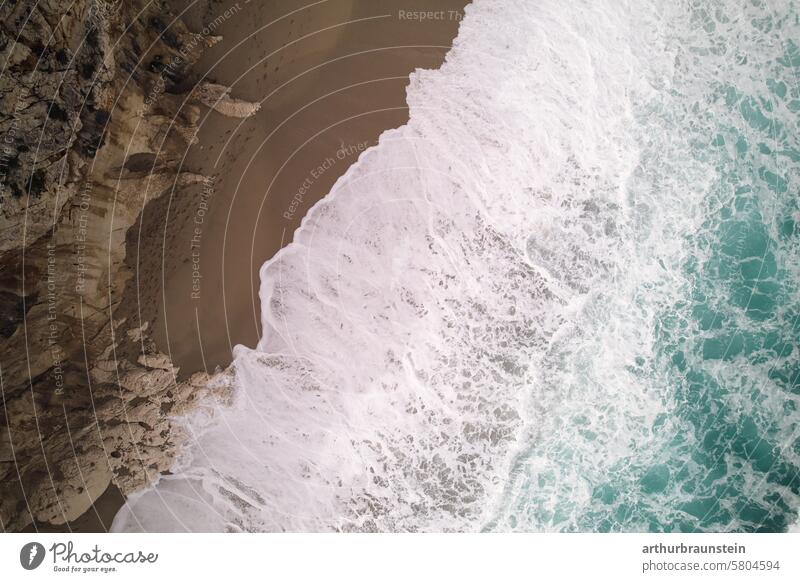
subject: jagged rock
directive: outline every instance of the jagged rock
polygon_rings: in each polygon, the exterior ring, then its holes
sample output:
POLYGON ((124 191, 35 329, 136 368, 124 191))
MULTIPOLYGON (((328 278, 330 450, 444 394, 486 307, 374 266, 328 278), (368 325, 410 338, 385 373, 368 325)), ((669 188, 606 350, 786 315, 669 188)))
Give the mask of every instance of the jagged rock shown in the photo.
POLYGON ((137 360, 139 364, 148 368, 156 368, 164 370, 172 370, 174 369, 168 356, 164 354, 156 354, 152 355, 142 354, 137 360))
POLYGON ((149 322, 145 321, 142 325, 136 328, 132 328, 126 331, 126 334, 129 340, 133 342, 142 342, 147 338, 146 333, 149 327, 149 322))
POLYGON ((74 455, 55 463, 51 469, 54 477, 51 487, 40 487, 33 490, 29 502, 34 510, 34 516, 37 521, 55 524, 65 523, 76 519, 91 507, 92 503, 103 493, 110 483, 112 475, 110 467, 102 448, 97 446, 81 450, 81 454, 74 455))
POLYGON ((135 327, 123 319, 113 319, 132 273, 125 265, 126 232, 134 225, 145 201, 208 178, 194 173, 175 173, 187 145, 196 142, 200 109, 186 99, 205 104, 228 116, 246 117, 256 112, 258 105, 232 98, 227 88, 210 84, 186 91, 189 68, 203 50, 220 39, 191 32, 177 19, 164 33, 165 6, 140 0, 118 3, 77 0, 66 13, 58 1, 0 3, 0 63, 6 70, 0 81, 0 351, 3 355, 0 419, 0 520, 3 530, 20 530, 33 520, 58 524, 75 519, 113 482, 126 494, 145 486, 172 464, 186 435, 173 416, 191 410, 203 397, 226 398, 230 374, 195 374, 187 381, 178 381, 178 371, 147 335, 147 325, 135 327))
POLYGON ((230 117, 243 118, 249 117, 255 114, 260 108, 260 104, 246 101, 230 97, 231 88, 225 86, 207 82, 198 85, 194 90, 192 94, 192 98, 202 103, 208 107, 222 114, 230 117))

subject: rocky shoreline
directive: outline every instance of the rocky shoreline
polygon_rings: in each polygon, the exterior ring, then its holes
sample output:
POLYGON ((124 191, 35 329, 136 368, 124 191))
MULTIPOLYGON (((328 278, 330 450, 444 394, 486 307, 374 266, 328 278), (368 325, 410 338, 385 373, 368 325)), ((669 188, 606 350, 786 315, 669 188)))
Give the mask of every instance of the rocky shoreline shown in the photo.
POLYGON ((68 524, 86 512, 111 485, 125 495, 147 486, 159 473, 168 469, 185 435, 173 418, 188 411, 206 396, 226 398, 230 372, 197 373, 180 382, 177 369, 148 336, 149 322, 139 320, 124 298, 136 273, 126 262, 126 235, 150 200, 169 192, 179 196, 182 188, 205 181, 205 176, 177 170, 185 149, 195 142, 201 104, 233 117, 251 116, 259 106, 235 98, 224 85, 191 83, 191 67, 203 50, 219 40, 212 30, 191 31, 161 3, 77 0, 66 13, 56 1, 4 3, 0 8, 0 49, 3 74, 0 78, 0 197, 0 368, 3 406, 0 412, 0 525, 3 531, 17 531, 33 524, 68 524))

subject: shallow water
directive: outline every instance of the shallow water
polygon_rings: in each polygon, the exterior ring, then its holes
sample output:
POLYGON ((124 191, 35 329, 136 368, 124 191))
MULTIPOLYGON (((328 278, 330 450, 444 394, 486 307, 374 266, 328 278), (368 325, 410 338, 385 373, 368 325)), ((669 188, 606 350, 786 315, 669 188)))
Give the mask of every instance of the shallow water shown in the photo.
POLYGON ((800 146, 798 142, 800 14, 796 2, 475 1, 441 70, 416 72, 409 87, 410 122, 380 138, 307 216, 293 243, 261 268, 263 338, 256 349, 236 348, 237 400, 233 408, 217 407, 214 419, 189 418, 196 438, 179 467, 153 489, 135 497, 114 523, 117 530, 269 530, 782 531, 796 518, 800 492, 800 297, 798 293, 800 146))

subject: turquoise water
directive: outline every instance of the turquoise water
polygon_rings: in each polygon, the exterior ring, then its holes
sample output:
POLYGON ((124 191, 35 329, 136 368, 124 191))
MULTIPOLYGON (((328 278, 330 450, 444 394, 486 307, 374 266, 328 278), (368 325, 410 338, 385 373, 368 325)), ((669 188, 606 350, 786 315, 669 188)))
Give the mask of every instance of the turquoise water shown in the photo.
MULTIPOLYGON (((772 62, 758 93, 729 85, 716 87, 710 107, 722 107, 717 133, 696 135, 697 154, 714 158, 718 174, 707 207, 706 221, 691 242, 698 254, 683 265, 691 282, 691 294, 660 317, 658 365, 665 365, 675 382, 674 408, 681 430, 670 441, 664 455, 668 460, 648 467, 639 480, 641 494, 650 500, 620 505, 601 527, 623 524, 640 511, 652 531, 675 530, 686 531, 728 529, 751 531, 783 531, 795 517, 796 501, 800 491, 797 457, 800 452, 800 428, 797 411, 800 380, 798 349, 800 342, 800 304, 798 300, 798 204, 797 163, 800 159, 796 121, 798 51, 790 39, 785 54, 772 62), (686 496, 667 512, 646 510, 671 488, 686 496)), ((609 495, 600 488, 597 495, 609 495)))
POLYGON ((415 72, 408 88, 409 124, 384 134, 309 213, 290 244, 261 268, 262 337, 256 348, 236 347, 234 404, 215 404, 213 419, 192 419, 195 439, 180 464, 153 489, 131 499, 114 523, 116 530, 289 531, 782 531, 796 524, 800 497, 800 207, 800 88, 800 25, 798 3, 751 0, 475 0, 468 8, 452 50, 440 70, 415 72))
MULTIPOLYGON (((800 354, 800 248, 799 201, 800 144, 798 130, 800 50, 798 46, 796 5, 750 2, 747 11, 726 13, 722 4, 697 2, 678 26, 687 64, 670 95, 660 98, 663 131, 675 134, 689 146, 686 156, 710 170, 702 204, 700 228, 683 236, 687 253, 680 265, 685 277, 680 299, 657 313, 652 360, 638 362, 641 378, 667 383, 662 399, 666 410, 650 424, 655 443, 611 468, 612 478, 594 484, 591 506, 576 519, 571 528, 607 531, 785 531, 797 518, 797 501, 800 496, 800 354)), ((672 162, 656 156, 656 162, 669 166, 672 162)), ((655 115, 652 109, 639 114, 645 117, 655 115)))

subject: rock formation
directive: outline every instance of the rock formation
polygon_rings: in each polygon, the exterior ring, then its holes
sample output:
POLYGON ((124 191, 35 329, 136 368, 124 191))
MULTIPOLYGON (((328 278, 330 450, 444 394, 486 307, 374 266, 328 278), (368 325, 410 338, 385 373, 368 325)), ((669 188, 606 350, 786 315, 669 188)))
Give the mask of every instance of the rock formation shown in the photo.
POLYGON ((123 320, 117 308, 133 273, 125 263, 126 234, 149 200, 205 177, 175 170, 185 149, 195 141, 201 104, 237 117, 252 114, 259 106, 232 98, 228 89, 210 85, 194 88, 190 80, 191 64, 219 38, 192 33, 161 4, 142 0, 78 0, 65 10, 63 1, 25 1, 0 3, 0 352, 0 528, 5 531, 20 530, 33 521, 60 524, 78 518, 112 482, 125 494, 144 486, 169 466, 184 436, 172 416, 186 411, 207 394, 225 399, 227 374, 199 374, 178 382, 176 369, 148 338, 146 323, 123 320))
POLYGON ((232 117, 243 118, 249 117, 255 114, 260 108, 260 104, 237 99, 230 96, 230 88, 217 84, 206 82, 197 84, 193 92, 192 97, 200 102, 224 115, 232 117))

